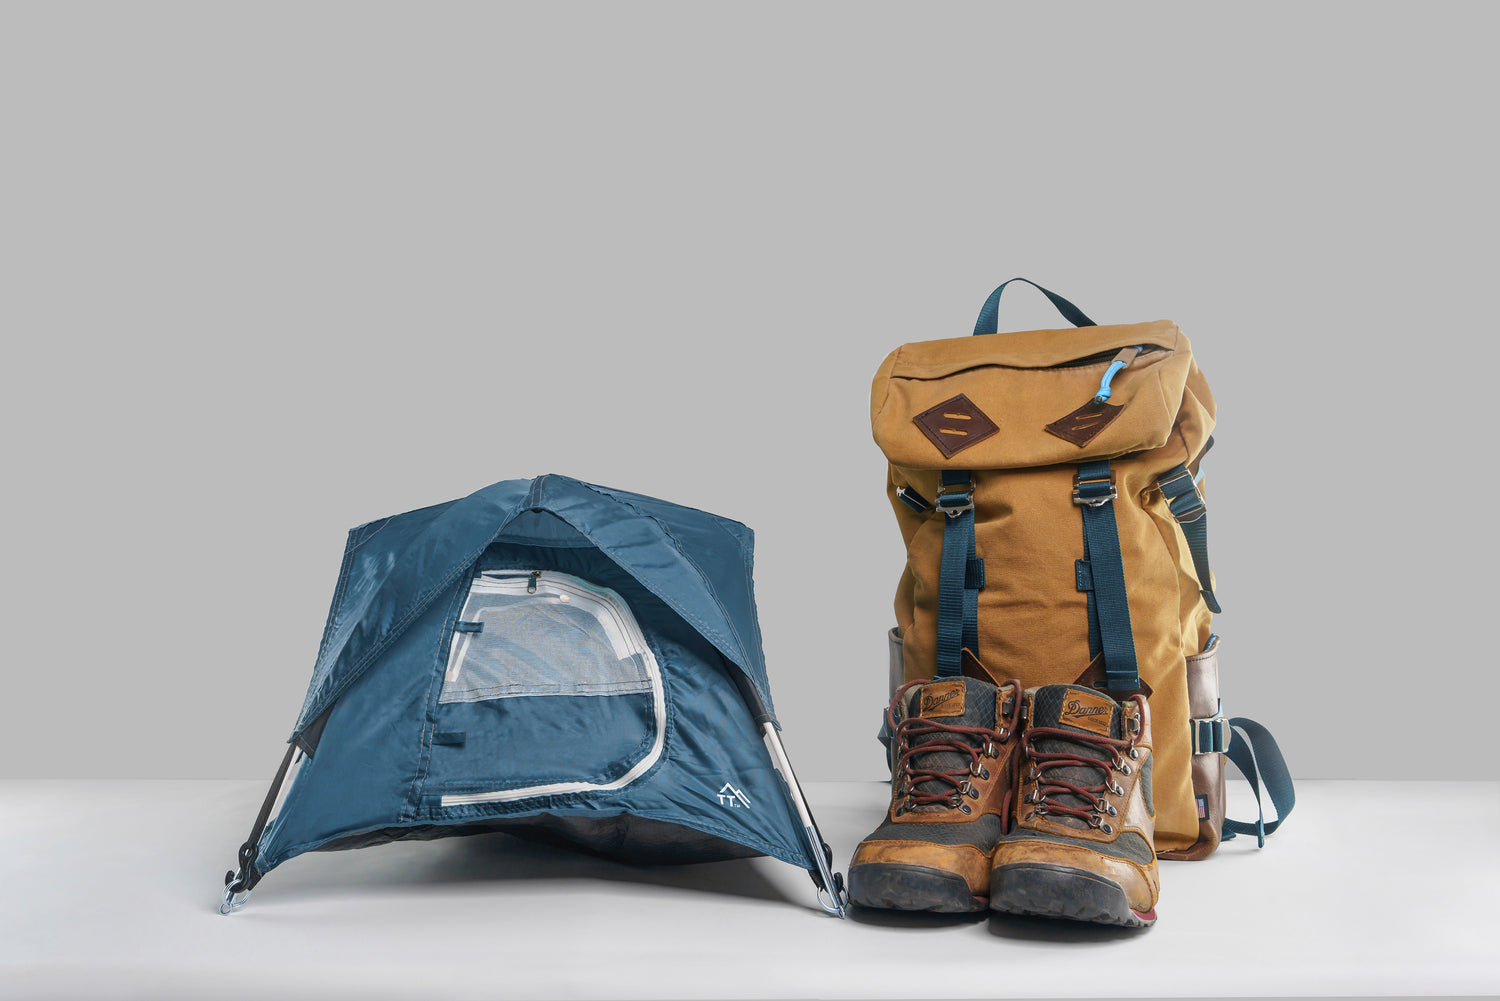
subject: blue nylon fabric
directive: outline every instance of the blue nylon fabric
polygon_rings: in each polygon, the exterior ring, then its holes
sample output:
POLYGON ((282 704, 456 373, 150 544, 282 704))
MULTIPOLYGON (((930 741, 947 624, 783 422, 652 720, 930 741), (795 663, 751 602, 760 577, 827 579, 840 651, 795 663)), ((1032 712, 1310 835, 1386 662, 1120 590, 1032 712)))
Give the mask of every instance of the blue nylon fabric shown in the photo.
POLYGON ((921 514, 931 509, 931 505, 924 498, 909 487, 902 487, 897 490, 897 497, 916 513, 921 514))
POLYGON ((1076 560, 1075 564, 1076 590, 1086 593, 1086 610, 1088 625, 1088 645, 1090 662, 1099 655, 1102 649, 1096 601, 1091 568, 1087 560, 1076 560))
POLYGON ((1212 589, 1212 579, 1208 550, 1206 506, 1198 492, 1194 478, 1185 465, 1180 464, 1158 478, 1157 484, 1169 502, 1169 509, 1182 528, 1200 585, 1200 593, 1210 611, 1216 614, 1223 612, 1212 589))
POLYGON ((1078 327, 1097 325, 1090 318, 1069 301, 1045 288, 1027 279, 1017 277, 1004 282, 992 292, 983 305, 976 321, 973 333, 976 336, 998 333, 998 305, 1004 289, 1013 282, 1019 281, 1030 285, 1042 292, 1066 320, 1078 327))
POLYGON ((528 696, 442 704, 438 726, 445 732, 464 732, 466 742, 460 747, 433 747, 425 789, 429 794, 458 793, 528 787, 558 782, 610 782, 622 776, 647 753, 655 735, 652 719, 652 698, 648 693, 613 696, 528 696))
POLYGON ((355 684, 333 707, 313 758, 305 759, 275 819, 263 832, 256 866, 263 874, 280 861, 310 849, 340 833, 369 830, 411 821, 411 806, 420 790, 416 777, 424 770, 428 754, 422 736, 429 731, 427 707, 438 699, 447 644, 446 619, 458 614, 469 583, 466 579, 453 584, 389 649, 381 660, 395 668, 369 673, 370 684, 355 684))
MULTIPOLYGON (((1103 653, 1107 687, 1112 691, 1128 691, 1140 688, 1137 660, 1129 611, 1121 549, 1113 500, 1097 506, 1081 504, 1086 559, 1092 587, 1090 591, 1090 624, 1091 644, 1097 621, 1098 640, 1103 653)), ((1108 459, 1079 464, 1080 498, 1087 500, 1094 491, 1100 496, 1107 496, 1110 465, 1108 459), (1086 481, 1096 481, 1099 485, 1091 489, 1086 481)))
POLYGON ((708 514, 559 477, 496 484, 466 499, 358 527, 352 532, 314 678, 297 732, 332 705, 316 749, 289 785, 283 806, 261 836, 256 867, 262 874, 289 858, 346 836, 377 830, 545 813, 568 816, 632 814, 703 831, 805 868, 815 867, 785 789, 732 674, 744 674, 770 709, 751 581, 753 535, 747 527, 708 514), (438 702, 450 644, 474 570, 517 567, 568 573, 616 591, 630 608, 658 663, 665 688, 666 714, 660 757, 648 772, 621 788, 497 803, 442 807, 441 795, 514 789, 550 766, 555 781, 608 781, 622 775, 657 734, 650 696, 525 697, 488 704, 438 702), (751 806, 729 806, 719 798, 726 783, 744 794, 751 806), (376 618, 368 624, 349 620, 360 613, 376 618), (487 714, 506 717, 499 730, 487 714), (496 760, 517 765, 506 774, 496 760))
POLYGON ((495 538, 507 534, 507 526, 523 512, 542 509, 559 518, 642 583, 694 627, 746 675, 768 711, 774 715, 753 595, 752 570, 753 534, 747 526, 697 510, 552 474, 533 479, 497 482, 462 499, 373 522, 352 531, 320 652, 292 738, 300 734, 387 649, 445 587, 461 577, 495 538))
MULTIPOLYGON (((961 674, 961 652, 966 646, 977 655, 977 590, 971 587, 970 565, 977 562, 973 512, 972 508, 956 516, 944 515, 944 534, 940 568, 935 673, 935 677, 955 677, 961 674)), ((943 489, 936 503, 941 513, 944 498, 968 492, 971 480, 968 471, 950 471, 942 473, 943 489), (948 488, 961 488, 953 492, 948 488)))
POLYGON ((1253 823, 1224 819, 1221 840, 1231 840, 1238 834, 1254 834, 1257 838, 1257 847, 1264 847, 1266 837, 1272 834, 1289 815, 1295 804, 1295 793, 1292 779, 1276 740, 1263 725, 1245 717, 1232 717, 1229 722, 1233 734, 1226 754, 1247 779, 1255 796, 1258 813, 1257 821, 1253 823), (1266 823, 1261 797, 1262 782, 1276 812, 1276 819, 1266 823))
MULTIPOLYGON (((493 788, 507 787, 494 765, 490 738, 479 737, 470 703, 438 703, 451 629, 468 588, 467 577, 453 584, 334 705, 314 756, 304 761, 279 813, 261 837, 257 867, 263 874, 287 859, 341 837, 374 830, 547 813, 568 816, 631 814, 675 823, 721 837, 807 869, 815 865, 804 846, 798 820, 787 803, 785 785, 775 770, 721 652, 658 598, 591 547, 510 547, 502 543, 502 563, 538 564, 589 579, 616 590, 628 603, 660 665, 666 690, 667 722, 661 759, 646 775, 618 790, 446 808, 438 804, 443 792, 480 791, 486 777, 496 776, 493 788), (726 782, 744 793, 751 807, 727 806, 717 798, 726 782), (430 734, 467 729, 464 744, 431 746, 430 734)), ((557 713, 554 740, 586 748, 599 742, 598 721, 583 715, 557 713)), ((628 695, 622 711, 636 712, 641 697, 628 695)))

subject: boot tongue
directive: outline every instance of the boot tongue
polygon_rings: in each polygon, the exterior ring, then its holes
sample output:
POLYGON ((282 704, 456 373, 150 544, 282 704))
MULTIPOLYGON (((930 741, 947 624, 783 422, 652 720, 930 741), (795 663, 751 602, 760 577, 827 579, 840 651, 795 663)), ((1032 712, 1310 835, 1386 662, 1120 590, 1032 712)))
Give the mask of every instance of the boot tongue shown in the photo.
MULTIPOLYGON (((913 688, 907 695, 902 719, 917 717, 952 726, 995 729, 997 687, 993 684, 967 676, 931 681, 913 688)), ((910 746, 919 749, 910 759, 913 768, 937 771, 968 770, 972 760, 968 754, 952 750, 937 749, 927 752, 919 750, 925 745, 940 743, 968 744, 977 748, 984 742, 981 736, 936 730, 910 738, 910 746)), ((940 780, 931 779, 917 784, 915 789, 934 795, 949 795, 955 787, 940 780)), ((926 806, 918 810, 942 810, 942 806, 926 806)))
MULTIPOLYGON (((1029 726, 1060 729, 1084 736, 1121 738, 1122 714, 1119 706, 1106 694, 1077 685, 1055 685, 1034 689, 1029 726)), ((1113 753, 1088 741, 1068 739, 1063 737, 1041 737, 1034 741, 1035 750, 1043 754, 1061 754, 1112 761, 1113 753)), ((1042 778, 1043 785, 1059 780, 1085 788, 1099 785, 1106 780, 1106 773, 1099 769, 1086 766, 1053 766, 1045 769, 1042 778)), ((1092 800, 1069 792, 1051 793, 1049 800, 1064 805, 1088 809, 1092 800)), ((1053 814, 1050 818, 1065 825, 1085 828, 1091 825, 1079 818, 1064 814, 1053 814)))
POLYGON ((1007 679, 998 677, 983 664, 974 653, 967 648, 963 648, 961 652, 961 674, 966 677, 988 682, 997 686, 1004 684, 1007 679))
POLYGON ((1068 730, 1089 735, 1121 739, 1121 708, 1107 694, 1078 685, 1054 685, 1035 689, 1030 725, 1068 730))

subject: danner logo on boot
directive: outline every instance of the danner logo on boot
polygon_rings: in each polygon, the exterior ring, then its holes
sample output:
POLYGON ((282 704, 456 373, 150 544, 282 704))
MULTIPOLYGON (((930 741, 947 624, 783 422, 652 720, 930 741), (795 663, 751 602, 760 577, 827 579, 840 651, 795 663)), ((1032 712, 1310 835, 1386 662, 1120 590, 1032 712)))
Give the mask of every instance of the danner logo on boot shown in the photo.
POLYGON ((938 717, 961 716, 965 710, 965 686, 962 680, 929 683, 921 689, 919 715, 929 718, 938 717))
POLYGON ((1115 704, 1106 696, 1078 689, 1069 689, 1059 715, 1059 723, 1105 736, 1110 734, 1115 704))

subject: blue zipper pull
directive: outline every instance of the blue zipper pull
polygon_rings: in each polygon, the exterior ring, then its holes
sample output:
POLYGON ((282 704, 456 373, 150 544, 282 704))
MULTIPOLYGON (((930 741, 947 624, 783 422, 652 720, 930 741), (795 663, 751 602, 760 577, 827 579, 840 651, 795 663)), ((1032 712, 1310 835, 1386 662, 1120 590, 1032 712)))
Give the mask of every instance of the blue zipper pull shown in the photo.
POLYGON ((1099 403, 1106 402, 1112 394, 1111 383, 1115 375, 1121 370, 1128 366, 1132 360, 1142 352, 1144 346, 1131 346, 1121 350, 1110 363, 1101 380, 1098 392, 1093 401, 1099 403))

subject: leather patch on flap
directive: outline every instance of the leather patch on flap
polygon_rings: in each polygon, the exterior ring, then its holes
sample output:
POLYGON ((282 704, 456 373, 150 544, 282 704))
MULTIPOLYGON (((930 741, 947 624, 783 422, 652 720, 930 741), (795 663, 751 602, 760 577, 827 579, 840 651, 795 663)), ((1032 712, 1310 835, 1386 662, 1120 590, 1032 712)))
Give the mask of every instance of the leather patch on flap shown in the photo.
POLYGON ((921 688, 919 711, 920 716, 926 718, 958 716, 964 714, 965 704, 965 682, 959 679, 939 682, 930 682, 921 688))
POLYGON ((1124 407, 1101 402, 1091 399, 1082 406, 1044 427, 1046 431, 1081 448, 1093 440, 1103 429, 1120 415, 1124 407))
POLYGON ((917 415, 913 421, 943 454, 949 458, 966 448, 993 435, 998 429, 998 425, 986 415, 962 393, 917 415))
POLYGON ((1111 731, 1115 702, 1107 696, 1072 688, 1067 694, 1058 718, 1059 723, 1108 737, 1111 731))

